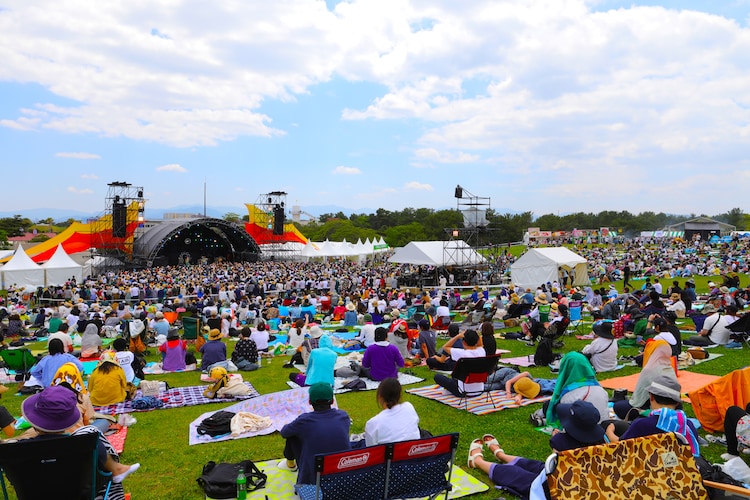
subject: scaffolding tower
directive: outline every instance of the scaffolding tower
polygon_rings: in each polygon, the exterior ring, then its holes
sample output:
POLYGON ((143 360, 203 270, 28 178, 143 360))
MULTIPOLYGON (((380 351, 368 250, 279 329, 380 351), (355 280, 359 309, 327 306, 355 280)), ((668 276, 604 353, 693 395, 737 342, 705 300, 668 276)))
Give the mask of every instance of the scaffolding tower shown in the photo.
POLYGON ((145 207, 144 188, 125 182, 117 181, 109 183, 105 203, 105 210, 92 222, 91 243, 91 258, 100 257, 99 264, 92 263, 92 275, 100 274, 135 265, 133 261, 133 244, 135 237, 135 229, 133 225, 143 224, 145 207))
POLYGON ((260 245, 262 258, 268 260, 299 260, 301 248, 298 243, 286 241, 284 233, 284 224, 286 224, 286 203, 287 193, 282 191, 274 191, 269 193, 259 194, 254 205, 260 210, 255 211, 254 216, 255 220, 249 221, 259 226, 265 228, 270 232, 267 240, 260 245))
POLYGON ((490 197, 478 197, 459 185, 455 189, 454 196, 457 201, 457 209, 463 216, 464 223, 463 227, 445 228, 448 238, 444 243, 444 252, 447 261, 463 263, 463 267, 472 268, 480 268, 485 267, 487 263, 482 256, 490 260, 502 250, 498 242, 498 229, 488 227, 489 223, 486 217, 487 210, 491 208, 490 197))

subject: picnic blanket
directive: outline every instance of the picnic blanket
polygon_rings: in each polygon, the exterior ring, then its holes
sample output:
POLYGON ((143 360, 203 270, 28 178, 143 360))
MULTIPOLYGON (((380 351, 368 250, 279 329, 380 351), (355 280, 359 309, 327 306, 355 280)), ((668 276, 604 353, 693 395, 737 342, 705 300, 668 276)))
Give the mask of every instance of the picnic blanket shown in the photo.
POLYGON ((128 431, 128 427, 123 425, 116 433, 110 434, 105 436, 110 443, 118 454, 122 454, 124 450, 124 445, 127 437, 128 431))
POLYGON ((154 374, 177 373, 197 370, 197 364, 193 363, 185 366, 187 367, 183 370, 173 371, 164 371, 162 368, 162 363, 156 362, 150 362, 143 368, 144 374, 154 374))
MULTIPOLYGON (((189 425, 189 445, 217 442, 236 439, 240 439, 269 434, 278 431, 285 425, 291 422, 300 414, 313 411, 308 401, 308 388, 299 388, 292 390, 288 390, 267 394, 248 400, 244 401, 222 409, 223 411, 238 412, 247 412, 271 418, 273 422, 271 426, 257 431, 243 433, 237 436, 227 434, 214 437, 198 434, 197 428, 204 419, 214 414, 217 410, 202 414, 189 425)), ((334 408, 336 403, 334 399, 334 408)))
POLYGON ((483 415, 511 408, 517 408, 547 401, 551 399, 550 395, 542 396, 532 399, 523 399, 520 404, 516 403, 514 397, 507 396, 506 392, 501 390, 492 390, 491 394, 494 405, 487 397, 486 393, 464 400, 452 395, 439 385, 436 384, 417 388, 409 389, 406 392, 422 397, 435 400, 454 408, 462 410, 466 408, 470 412, 476 415, 483 415))
MULTIPOLYGON (((345 384, 353 380, 358 377, 334 377, 334 393, 338 394, 352 391, 343 387, 345 384)), ((398 374, 398 380, 402 386, 422 382, 426 379, 409 374, 400 372, 398 374)), ((371 380, 366 378, 360 378, 366 382, 366 387, 360 391, 376 390, 378 387, 380 382, 371 380)), ((291 381, 287 381, 287 385, 294 389, 299 387, 299 385, 291 381)))
POLYGON ((534 366, 534 354, 529 355, 507 358, 500 358, 499 362, 503 364, 514 365, 512 366, 529 367, 534 366))
MULTIPOLYGON (((257 467, 268 476, 265 488, 247 492, 247 500, 263 500, 271 498, 275 500, 295 500, 299 498, 294 491, 294 487, 297 477, 297 473, 279 469, 277 465, 282 458, 278 458, 268 461, 256 462, 257 467)), ((452 489, 449 494, 448 498, 458 498, 489 490, 489 486, 463 470, 458 466, 454 464, 451 477, 452 489)), ((212 500, 209 496, 206 500, 212 500)))
MULTIPOLYGON (((95 411, 104 414, 117 414, 144 411, 150 411, 154 409, 166 409, 212 403, 228 402, 249 399, 259 396, 259 392, 248 382, 244 382, 250 389, 250 394, 246 396, 241 396, 234 398, 221 398, 217 397, 213 399, 206 398, 203 394, 206 386, 197 386, 177 387, 161 392, 157 398, 163 402, 162 408, 155 408, 144 410, 135 409, 132 404, 132 401, 126 401, 118 404, 100 407, 94 407, 95 411)), ((140 389, 136 393, 136 399, 142 397, 142 393, 140 389)))
MULTIPOLYGON (((678 373, 678 380, 681 385, 681 391, 683 395, 682 400, 688 403, 692 402, 685 394, 701 388, 719 378, 718 376, 680 370, 678 373)), ((610 389, 618 389, 622 388, 626 389, 630 392, 634 392, 640 372, 630 375, 600 380, 600 385, 605 388, 610 389)))

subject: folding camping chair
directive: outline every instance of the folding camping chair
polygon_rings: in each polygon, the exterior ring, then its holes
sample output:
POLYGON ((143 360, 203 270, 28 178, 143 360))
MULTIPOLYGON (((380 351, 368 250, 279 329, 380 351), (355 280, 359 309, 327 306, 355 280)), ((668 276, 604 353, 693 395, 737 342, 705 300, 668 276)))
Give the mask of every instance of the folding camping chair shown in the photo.
POLYGON ((35 365, 38 360, 38 358, 34 356, 28 348, 21 348, 19 349, 5 349, 0 352, 0 356, 5 365, 6 371, 9 375, 9 370, 13 370, 16 375, 16 381, 28 380, 30 376, 30 370, 35 365))
POLYGON ((568 328, 572 330, 575 335, 581 335, 585 334, 583 329, 582 310, 582 301, 569 301, 568 317, 570 321, 568 328))
POLYGON ((551 305, 547 304, 541 304, 536 307, 538 307, 539 315, 539 322, 541 323, 545 323, 549 321, 549 316, 551 309, 551 305))
POLYGON ((731 332, 730 336, 734 341, 743 342, 750 348, 750 314, 745 314, 727 327, 731 332))
POLYGON ((99 437, 99 432, 72 436, 51 437, 0 444, 0 482, 5 500, 9 499, 4 476, 8 478, 13 487, 19 500, 35 500, 41 498, 79 499, 95 499, 98 486, 108 492, 111 485, 111 474, 97 470, 97 448, 99 437))
POLYGON ((200 318, 189 316, 182 316, 183 326, 183 340, 193 341, 197 340, 201 327, 201 323, 200 318))
POLYGON ((338 453, 315 455, 316 484, 298 484, 298 495, 301 500, 348 500, 354 498, 364 500, 380 500, 385 498, 387 472, 386 445, 378 445, 369 447, 356 449, 338 453))
POLYGON ((458 443, 459 433, 454 433, 430 438, 392 443, 389 447, 390 466, 386 484, 386 499, 427 497, 434 498, 444 491, 446 500, 452 488, 451 482, 452 470, 458 443))
POLYGON ((482 382, 483 386, 483 390, 474 392, 462 392, 461 397, 465 404, 465 409, 468 410, 468 398, 479 396, 483 393, 486 393, 486 399, 492 403, 495 408, 495 404, 490 390, 484 389, 488 376, 496 370, 498 361, 501 355, 496 353, 495 355, 473 358, 460 358, 456 363, 451 375, 453 379, 459 380, 465 384, 476 383, 482 382))
POLYGON ((688 498, 698 500, 708 499, 708 495, 689 447, 685 438, 679 434, 663 433, 606 444, 570 450, 550 455, 545 464, 546 481, 551 499, 561 499, 642 498, 688 498))

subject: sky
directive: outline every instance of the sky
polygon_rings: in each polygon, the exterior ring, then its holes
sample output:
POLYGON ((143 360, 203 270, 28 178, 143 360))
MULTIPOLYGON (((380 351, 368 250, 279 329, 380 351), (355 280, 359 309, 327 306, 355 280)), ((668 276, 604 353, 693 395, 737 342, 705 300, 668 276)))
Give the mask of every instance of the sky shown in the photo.
POLYGON ((144 187, 149 209, 202 203, 205 184, 208 204, 235 207, 238 214, 267 192, 285 191, 288 206, 333 205, 349 209, 455 208, 454 188, 461 184, 467 196, 487 197, 493 210, 540 214, 617 210, 717 214, 744 205, 750 180, 750 0, 660 1, 577 0, 342 0, 222 0, 131 0, 123 2, 0 0, 0 168, 3 180, 0 212, 46 207, 96 212, 104 211, 108 182, 121 181, 144 187))

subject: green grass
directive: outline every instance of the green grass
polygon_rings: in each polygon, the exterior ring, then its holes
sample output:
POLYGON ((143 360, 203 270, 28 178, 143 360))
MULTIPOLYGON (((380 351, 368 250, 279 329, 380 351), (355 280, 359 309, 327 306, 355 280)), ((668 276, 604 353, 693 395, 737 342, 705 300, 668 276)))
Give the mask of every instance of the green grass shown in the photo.
MULTIPOLYGON (((130 430, 122 460, 127 463, 141 462, 142 468, 125 482, 126 491, 131 492, 134 499, 203 499, 202 493, 195 480, 200 474, 203 465, 209 460, 235 462, 245 459, 258 461, 281 457, 284 443, 278 433, 259 437, 193 446, 188 446, 188 424, 202 414, 229 406, 223 403, 134 414, 138 421, 130 430)), ((539 405, 480 416, 457 410, 438 402, 406 394, 405 399, 413 403, 420 417, 422 426, 435 434, 459 432, 461 436, 456 462, 465 468, 469 442, 485 433, 493 433, 507 452, 543 461, 550 453, 548 436, 535 430, 528 421, 528 417, 539 405)), ((366 421, 378 412, 374 391, 349 393, 337 396, 338 406, 347 411, 353 420, 352 432, 362 432, 366 421)), ((285 382, 290 371, 281 366, 289 357, 275 357, 270 364, 264 363, 260 370, 242 374, 262 394, 288 389, 285 382)), ((746 366, 747 350, 728 350, 720 347, 713 350, 725 356, 690 369, 702 373, 721 375, 746 366)), ((173 387, 200 385, 198 372, 152 376, 148 379, 166 380, 173 387)), ((500 340, 497 347, 513 351, 510 357, 531 354, 534 350, 521 342, 500 340)), ((12 414, 19 415, 22 398, 8 391, 2 401, 12 414)), ((709 461, 719 461, 719 456, 725 449, 717 445, 709 445, 701 451, 709 461)), ((587 342, 566 336, 564 351, 580 350, 587 342)), ((432 383, 432 373, 424 367, 413 368, 415 375, 425 378, 424 386, 432 383)), ((639 371, 634 366, 613 373, 602 374, 600 378, 627 375, 639 371)), ((532 375, 538 377, 555 378, 547 368, 530 368, 532 375)), ((471 497, 479 499, 497 498, 498 492, 492 489, 486 493, 471 497)), ((698 277, 699 294, 710 279, 698 277)), ((638 349, 620 349, 620 355, 635 355, 638 349)), ((489 483, 482 473, 471 471, 473 475, 489 483)), ((672 280, 662 278, 665 288, 672 280)), ((692 408, 686 404, 686 411, 692 416, 692 408)), ((151 355, 149 360, 156 360, 156 355, 151 355)))

